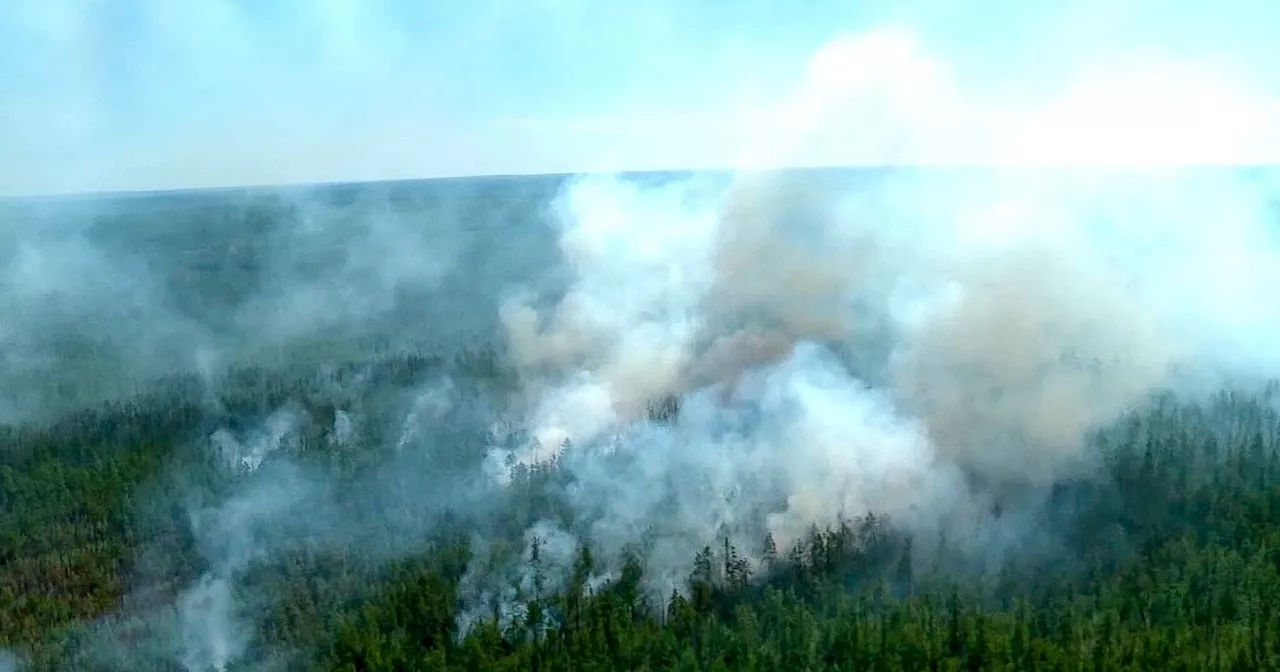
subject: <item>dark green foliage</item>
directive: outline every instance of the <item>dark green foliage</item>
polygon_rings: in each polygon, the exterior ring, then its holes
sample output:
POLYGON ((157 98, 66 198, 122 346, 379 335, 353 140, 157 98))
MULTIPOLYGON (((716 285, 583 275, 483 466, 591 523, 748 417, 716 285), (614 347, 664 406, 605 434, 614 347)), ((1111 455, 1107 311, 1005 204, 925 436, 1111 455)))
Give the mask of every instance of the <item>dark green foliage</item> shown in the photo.
MULTIPOLYGON (((391 559, 372 546, 287 549, 238 577, 239 589, 261 602, 250 658, 301 670, 966 670, 1275 669, 1280 656, 1280 424, 1268 396, 1223 395, 1209 404, 1188 407, 1168 400, 1097 438, 1105 462, 1102 476, 1054 488, 1044 519, 1056 542, 1051 552, 1012 554, 995 572, 943 566, 875 515, 816 530, 794 548, 779 549, 771 537, 747 554, 724 540, 697 552, 685 591, 668 595, 657 608, 644 597, 643 561, 631 555, 614 583, 594 587, 587 582, 598 559, 582 548, 562 592, 547 590, 538 551, 529 558, 535 578, 522 619, 503 628, 490 619, 462 638, 457 631, 458 587, 470 560, 465 524, 441 524, 410 553, 391 559)), ((25 653, 41 669, 94 669, 92 623, 111 623, 115 646, 126 646, 129 623, 167 605, 203 569, 183 509, 192 491, 217 496, 228 479, 192 442, 207 433, 210 408, 190 384, 178 382, 160 394, 67 417, 52 426, 0 429, 0 644, 25 653)), ((318 425, 332 425, 333 403, 310 393, 308 377, 244 370, 229 378, 220 403, 227 420, 258 417, 289 401, 300 403, 318 425)), ((440 370, 495 379, 503 374, 490 354, 475 353, 452 363, 430 358, 400 359, 373 367, 373 377, 406 389, 440 370)), ((336 461, 326 457, 317 433, 292 458, 325 466, 336 481, 372 471, 382 458, 372 450, 336 461)), ((502 524, 518 534, 535 511, 556 506, 535 485, 555 476, 537 468, 523 474, 531 504, 502 524)), ((678 410, 667 403, 654 411, 663 420, 678 410)), ((133 669, 179 669, 156 661, 133 669)))

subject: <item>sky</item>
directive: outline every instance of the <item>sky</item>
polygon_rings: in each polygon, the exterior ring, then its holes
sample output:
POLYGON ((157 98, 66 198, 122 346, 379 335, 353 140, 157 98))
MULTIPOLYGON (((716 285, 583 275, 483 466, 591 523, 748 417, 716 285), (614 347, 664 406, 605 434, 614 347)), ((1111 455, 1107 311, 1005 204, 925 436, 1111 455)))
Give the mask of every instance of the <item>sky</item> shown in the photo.
POLYGON ((1280 52, 1266 28, 1280 24, 1280 6, 1264 0, 1164 3, 1147 0, 1024 1, 648 0, 637 2, 537 0, 6 0, 0 25, 0 195, 316 182, 462 175, 827 164, 1065 162, 1268 162, 1280 156, 1280 52))

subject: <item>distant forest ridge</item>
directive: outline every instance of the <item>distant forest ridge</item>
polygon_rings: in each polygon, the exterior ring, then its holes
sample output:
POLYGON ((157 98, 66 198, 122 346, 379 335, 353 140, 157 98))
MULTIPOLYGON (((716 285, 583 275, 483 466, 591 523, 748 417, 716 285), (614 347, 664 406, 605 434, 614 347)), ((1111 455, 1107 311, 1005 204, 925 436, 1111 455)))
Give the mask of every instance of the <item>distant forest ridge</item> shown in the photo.
MULTIPOLYGON (((177 212, 191 213, 202 210, 265 205, 304 200, 320 205, 345 206, 364 198, 377 198, 392 202, 453 198, 510 197, 515 195, 550 197, 571 180, 601 175, 594 173, 545 173, 529 174, 459 176, 265 185, 222 186, 130 191, 99 191, 30 195, 0 195, 0 222, 10 223, 35 217, 45 223, 96 216, 139 217, 177 212)), ((1170 172, 1215 175, 1236 173, 1243 179, 1280 182, 1280 166, 1241 165, 1185 167, 1166 169, 1135 168, 942 166, 792 167, 740 170, 731 169, 703 170, 619 171, 607 174, 627 181, 659 183, 696 176, 727 179, 740 174, 778 173, 794 178, 808 176, 856 181, 863 179, 910 175, 941 179, 984 174, 1062 174, 1170 172)))

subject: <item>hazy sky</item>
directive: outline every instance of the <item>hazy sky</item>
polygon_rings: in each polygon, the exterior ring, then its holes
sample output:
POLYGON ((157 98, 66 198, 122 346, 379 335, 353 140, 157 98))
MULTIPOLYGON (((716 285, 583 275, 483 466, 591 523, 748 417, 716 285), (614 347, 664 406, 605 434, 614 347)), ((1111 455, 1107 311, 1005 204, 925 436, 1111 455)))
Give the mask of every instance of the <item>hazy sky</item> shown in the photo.
POLYGON ((133 189, 492 173, 693 167, 750 163, 874 163, 921 160, 985 160, 995 144, 1003 157, 1078 155, 1079 141, 1048 148, 1042 138, 1095 134, 1107 148, 1120 136, 1147 135, 1131 152, 1142 156, 1195 134, 1199 156, 1261 160, 1280 155, 1271 123, 1280 52, 1269 33, 1280 23, 1280 6, 1266 0, 1160 2, 1115 0, 1064 3, 997 0, 919 2, 804 0, 6 0, 0 22, 0 193, 133 189))

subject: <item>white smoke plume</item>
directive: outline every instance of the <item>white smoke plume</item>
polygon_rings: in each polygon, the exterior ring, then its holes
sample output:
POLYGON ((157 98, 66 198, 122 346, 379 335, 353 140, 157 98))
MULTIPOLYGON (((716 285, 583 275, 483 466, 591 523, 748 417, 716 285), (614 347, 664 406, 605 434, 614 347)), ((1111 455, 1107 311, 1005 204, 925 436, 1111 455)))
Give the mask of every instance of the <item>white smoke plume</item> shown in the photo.
POLYGON ((21 664, 22 662, 20 658, 6 650, 0 648, 0 672, 17 672, 22 669, 21 664))
MULTIPOLYGON (((20 208, 0 220, 0 421, 33 417, 64 389, 40 392, 32 383, 57 368, 100 383, 105 397, 155 374, 192 370, 212 389, 230 364, 359 335, 410 341, 484 332, 495 315, 522 383, 511 435, 528 441, 493 446, 479 474, 493 483, 412 472, 439 466, 423 447, 450 430, 457 389, 429 386, 391 434, 398 451, 372 504, 399 533, 451 506, 485 511, 512 482, 507 466, 557 464, 573 520, 534 520, 513 550, 482 529, 475 547, 483 554, 464 584, 463 626, 492 611, 517 618, 516 597, 538 588, 528 565, 536 544, 552 591, 582 544, 599 549, 598 581, 612 576, 624 551, 641 547, 653 591, 679 586, 697 550, 727 537, 750 557, 768 533, 783 551, 814 526, 875 512, 923 539, 944 531, 978 553, 1006 536, 988 513, 1004 487, 1040 487, 1091 469, 1088 435, 1164 388, 1204 390, 1227 378, 1274 372, 1280 311, 1270 308, 1269 290, 1280 278, 1268 176, 1188 167, 1262 162, 1280 156, 1277 99, 1228 63, 1150 51, 1085 63, 1064 79, 1012 93, 978 85, 909 30, 893 28, 837 38, 816 51, 792 96, 776 105, 713 110, 689 137, 734 150, 716 156, 733 174, 648 180, 598 175, 572 180, 552 205, 566 289, 557 294, 505 285, 547 261, 525 244, 540 229, 518 214, 535 196, 496 213, 482 189, 400 209, 391 197, 338 205, 304 196, 286 198, 285 226, 259 231, 251 202, 236 214, 245 235, 214 244, 170 242, 194 257, 146 256, 92 228, 93 208, 65 232, 20 208), (253 281, 219 276, 198 306, 175 306, 165 286, 208 248, 228 277, 251 268, 253 281), (876 173, 785 173, 770 169, 792 164, 896 166, 876 173), (676 399, 678 411, 650 420, 650 408, 676 399), (102 367, 86 374, 68 353, 102 367), (509 291, 493 311, 487 295, 509 291)), ((147 138, 166 149, 133 166, 113 165, 133 141, 96 108, 82 49, 96 21, 63 2, 42 21, 37 3, 20 3, 22 21, 53 35, 46 60, 74 63, 53 81, 25 67, 22 80, 44 95, 0 114, 14 129, 45 128, 30 119, 80 119, 66 135, 12 132, 20 161, 4 166, 5 192, 76 189, 183 172, 184 184, 334 180, 349 161, 380 177, 423 166, 405 157, 503 143, 422 143, 420 115, 433 88, 404 74, 382 77, 395 62, 443 64, 460 73, 467 58, 403 58, 416 38, 385 29, 388 14, 333 2, 301 21, 275 16, 324 38, 283 30, 327 67, 290 69, 237 4, 211 1, 189 16, 174 3, 138 3, 152 41, 129 55, 145 104, 132 105, 156 125, 234 89, 250 90, 219 118, 147 138), (382 106, 400 112, 382 134, 345 134, 347 118, 382 106), (271 152, 220 151, 258 141, 271 152), (336 117, 307 125, 311 112, 332 109, 336 117)), ((193 522, 209 570, 179 598, 179 661, 190 670, 225 669, 249 647, 249 630, 232 595, 236 575, 278 543, 342 516, 312 507, 311 483, 288 470, 259 474, 286 433, 268 428, 257 438, 220 434, 218 440, 258 481, 221 505, 200 509, 193 522)), ((333 446, 347 446, 365 416, 335 413, 333 446)), ((645 47, 615 57, 636 61, 656 50, 645 47)), ((156 227, 186 233, 161 214, 156 227)))
MULTIPOLYGON (((220 426, 209 435, 205 447, 227 478, 222 494, 205 490, 190 492, 187 506, 191 533, 203 566, 200 575, 178 593, 169 616, 157 617, 161 654, 192 672, 219 672, 257 664, 282 652, 261 650, 254 627, 270 605, 244 585, 247 573, 292 555, 358 549, 360 558, 388 559, 423 550, 445 510, 451 507, 477 522, 495 502, 478 501, 493 489, 477 486, 450 461, 460 461, 474 470, 484 443, 465 440, 469 431, 478 438, 491 420, 484 401, 470 383, 457 384, 447 375, 430 375, 416 387, 371 387, 367 369, 344 376, 322 376, 310 391, 312 403, 333 404, 332 419, 320 422, 297 402, 287 402, 243 430, 220 426), (324 463, 348 458, 363 459, 370 469, 360 477, 334 480, 324 463), (380 436, 386 445, 366 445, 380 436)), ((138 664, 120 647, 108 643, 104 659, 118 659, 117 665, 138 664)), ((570 546, 549 544, 544 555, 559 565, 570 546)))
MULTIPOLYGON (((274 545, 289 539, 295 528, 319 527, 323 514, 314 510, 317 486, 285 462, 275 462, 276 472, 263 479, 247 481, 233 496, 217 506, 195 508, 191 513, 191 528, 209 569, 178 595, 175 606, 177 621, 176 657, 188 672, 224 672, 244 655, 252 640, 252 620, 242 612, 246 605, 235 593, 237 575, 250 567, 253 562, 268 559, 274 545), (317 517, 311 520, 298 509, 306 502, 317 517)), ((210 438, 211 446, 230 462, 226 467, 240 475, 257 471, 269 455, 297 436, 300 415, 294 409, 283 409, 271 415, 261 428, 254 430, 244 442, 225 429, 217 430, 210 438)))
POLYGON ((888 168, 882 174, 741 172, 724 183, 706 177, 653 184, 619 177, 586 177, 569 184, 556 202, 561 251, 575 278, 565 294, 542 301, 528 293, 514 293, 500 314, 531 405, 527 446, 494 450, 494 463, 555 464, 568 472, 578 530, 610 558, 648 539, 651 588, 666 591, 686 573, 697 550, 727 537, 751 555, 768 532, 783 551, 812 527, 881 512, 924 539, 943 531, 978 550, 1002 535, 987 516, 1002 486, 1037 487, 1089 473, 1093 456, 1086 438, 1165 389, 1200 391, 1227 380, 1273 373, 1280 357, 1266 339, 1280 324, 1267 292, 1280 277, 1274 190, 1264 174, 1190 168, 1274 153, 1273 101, 1203 63, 1143 59, 1103 72, 1085 70, 1059 95, 1021 107, 992 104, 970 91, 903 31, 884 31, 837 41, 815 56, 809 79, 774 130, 744 148, 744 165, 778 165, 810 143, 842 146, 839 156, 891 157, 908 164, 987 163, 981 170, 888 168), (669 423, 646 420, 646 408, 678 398, 680 411, 669 423))
POLYGON ((246 436, 240 437, 228 428, 219 428, 210 437, 210 443, 229 468, 237 472, 248 473, 256 471, 269 456, 278 451, 295 448, 298 442, 297 427, 302 421, 299 416, 306 416, 299 408, 285 407, 274 411, 263 423, 262 427, 249 431, 246 436))

